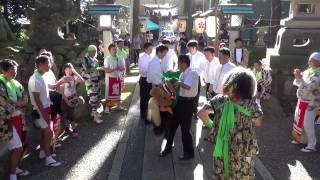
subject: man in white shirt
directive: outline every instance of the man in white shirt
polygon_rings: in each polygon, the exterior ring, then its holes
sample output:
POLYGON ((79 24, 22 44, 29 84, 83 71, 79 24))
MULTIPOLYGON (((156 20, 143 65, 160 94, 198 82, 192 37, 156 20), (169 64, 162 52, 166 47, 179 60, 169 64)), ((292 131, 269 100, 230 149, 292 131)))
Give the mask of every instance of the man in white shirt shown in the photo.
POLYGON ((150 98, 150 91, 152 86, 151 84, 147 82, 147 78, 148 66, 152 59, 152 58, 151 54, 153 49, 153 45, 150 43, 145 43, 144 45, 144 49, 145 53, 139 58, 138 63, 140 75, 139 85, 140 87, 140 118, 146 122, 148 103, 148 102, 150 98))
POLYGON ((193 112, 196 116, 198 104, 200 91, 201 85, 200 77, 202 73, 204 70, 204 65, 206 61, 204 54, 198 51, 198 42, 195 40, 190 40, 187 45, 188 51, 190 52, 186 55, 188 55, 190 59, 190 68, 196 71, 198 75, 199 79, 198 89, 198 93, 195 100, 195 104, 193 112))
POLYGON ((247 49, 243 47, 243 40, 241 38, 237 38, 234 40, 235 46, 235 47, 232 53, 231 59, 232 63, 233 63, 237 66, 248 67, 248 53, 247 49))
POLYGON ((220 64, 219 59, 214 56, 215 54, 215 49, 212 47, 206 47, 204 50, 204 54, 207 60, 204 67, 203 76, 204 81, 206 84, 206 96, 207 100, 211 99, 214 95, 211 90, 210 92, 209 90, 210 84, 213 80, 215 75, 215 70, 220 64))
POLYGON ((147 82, 152 84, 153 87, 156 87, 162 84, 162 80, 163 76, 162 77, 161 63, 162 60, 165 56, 168 51, 168 49, 167 47, 163 45, 159 45, 156 49, 156 56, 152 58, 152 59, 148 66, 147 77, 147 82))
MULTIPOLYGON (((152 88, 158 88, 162 86, 163 82, 163 76, 161 68, 161 64, 162 60, 165 56, 168 51, 168 49, 167 47, 163 45, 159 45, 156 49, 156 56, 152 58, 152 59, 148 66, 147 77, 147 82, 151 84, 152 84, 152 88)), ((166 125, 167 120, 169 116, 168 114, 170 114, 167 112, 160 112, 161 122, 160 126, 154 128, 154 132, 157 134, 160 133, 158 134, 162 133, 166 125)))
POLYGON ((192 110, 194 109, 194 102, 198 92, 198 88, 199 80, 198 75, 196 71, 190 68, 190 59, 188 55, 180 55, 178 59, 178 66, 182 73, 179 81, 174 85, 180 87, 179 95, 177 99, 177 103, 174 112, 173 117, 168 123, 168 131, 165 137, 164 141, 165 147, 160 153, 160 157, 163 157, 169 154, 172 150, 173 140, 177 129, 180 124, 181 127, 183 148, 183 155, 178 159, 182 160, 186 160, 190 159, 194 157, 194 152, 192 140, 192 136, 190 133, 191 122, 193 114, 192 110))
POLYGON ((161 64, 161 68, 163 72, 173 71, 177 69, 177 60, 178 62, 177 56, 174 50, 172 49, 170 49, 170 40, 166 39, 164 39, 163 41, 162 39, 162 44, 165 45, 169 49, 166 55, 162 61, 161 64))
POLYGON ((49 57, 49 71, 45 73, 42 77, 47 85, 48 85, 49 91, 49 96, 52 103, 51 108, 53 120, 58 114, 61 116, 62 116, 62 112, 63 113, 61 108, 62 106, 62 98, 61 94, 57 91, 57 89, 61 84, 62 81, 73 81, 73 78, 71 77, 62 77, 61 79, 57 80, 55 75, 52 69, 56 68, 53 57, 52 53, 50 51, 47 51, 43 52, 39 55, 44 55, 49 57))
POLYGON ((221 48, 219 51, 219 59, 220 65, 216 68, 214 77, 212 83, 211 81, 212 86, 209 87, 209 91, 213 92, 215 94, 219 94, 223 93, 222 90, 222 84, 224 79, 228 73, 229 72, 234 68, 237 67, 232 63, 230 61, 230 50, 227 48, 221 48))
POLYGON ((51 120, 51 107, 50 109, 51 102, 49 96, 49 89, 47 84, 42 77, 44 73, 48 72, 49 68, 49 56, 38 56, 36 59, 36 69, 34 73, 30 78, 28 83, 28 87, 31 103, 33 106, 34 111, 33 112, 41 128, 40 148, 45 154, 46 158, 45 165, 53 167, 61 165, 61 163, 54 160, 51 154, 50 149, 50 145, 52 138, 52 133, 49 127, 51 120))

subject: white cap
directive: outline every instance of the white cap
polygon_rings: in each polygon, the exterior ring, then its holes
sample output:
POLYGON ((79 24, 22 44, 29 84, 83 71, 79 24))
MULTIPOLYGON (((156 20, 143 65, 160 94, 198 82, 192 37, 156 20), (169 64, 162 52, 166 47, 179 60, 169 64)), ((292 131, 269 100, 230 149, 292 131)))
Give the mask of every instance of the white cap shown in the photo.
POLYGON ((315 52, 310 55, 309 60, 314 59, 319 62, 320 62, 320 52, 315 52))

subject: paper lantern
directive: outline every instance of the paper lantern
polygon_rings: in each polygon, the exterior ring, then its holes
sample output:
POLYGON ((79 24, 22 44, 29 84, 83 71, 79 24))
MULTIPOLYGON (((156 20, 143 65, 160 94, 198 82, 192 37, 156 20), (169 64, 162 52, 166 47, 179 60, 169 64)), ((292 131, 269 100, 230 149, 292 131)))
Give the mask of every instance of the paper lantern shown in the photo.
POLYGON ((199 33, 203 33, 205 29, 206 25, 205 19, 203 18, 196 18, 195 21, 196 32, 199 33))
POLYGON ((216 37, 216 30, 217 32, 216 28, 217 30, 216 24, 216 20, 215 16, 210 16, 206 18, 206 33, 208 36, 209 37, 216 37))
POLYGON ((139 24, 140 24, 140 32, 147 32, 147 24, 146 20, 141 20, 139 24))
POLYGON ((185 32, 186 30, 186 20, 179 20, 178 24, 178 28, 179 32, 185 32))

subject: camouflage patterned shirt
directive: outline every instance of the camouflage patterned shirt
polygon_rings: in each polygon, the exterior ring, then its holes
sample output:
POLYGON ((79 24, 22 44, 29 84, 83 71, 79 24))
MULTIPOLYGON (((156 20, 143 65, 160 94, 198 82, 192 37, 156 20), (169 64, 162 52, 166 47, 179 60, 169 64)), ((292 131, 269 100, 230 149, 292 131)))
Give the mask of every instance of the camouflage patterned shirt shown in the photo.
POLYGON ((15 110, 14 106, 12 102, 8 97, 7 92, 5 85, 1 82, 0 83, 0 117, 2 121, 2 123, 0 120, 0 141, 2 141, 6 142, 10 140, 12 136, 12 128, 10 120, 11 119, 11 115, 15 110))

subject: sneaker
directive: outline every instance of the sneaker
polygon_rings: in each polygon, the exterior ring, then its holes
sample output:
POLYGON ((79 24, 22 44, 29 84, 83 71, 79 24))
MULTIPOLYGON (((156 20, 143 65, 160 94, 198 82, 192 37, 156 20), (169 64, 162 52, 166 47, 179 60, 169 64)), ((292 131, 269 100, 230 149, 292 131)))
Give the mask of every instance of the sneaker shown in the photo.
POLYGON ((117 108, 118 111, 127 111, 127 108, 121 105, 120 104, 117 108))
POLYGON ((310 153, 317 151, 314 149, 309 148, 305 147, 306 148, 302 148, 301 151, 301 152, 310 153))
POLYGON ((292 139, 291 144, 298 145, 303 143, 301 143, 295 140, 293 140, 292 139))
POLYGON ((45 165, 48 166, 52 167, 56 167, 61 165, 61 163, 53 159, 52 156, 48 156, 50 157, 46 157, 46 161, 45 165))
POLYGON ((17 176, 27 176, 31 173, 29 171, 20 169, 18 166, 16 169, 16 172, 15 172, 17 176))
POLYGON ((315 125, 320 125, 320 117, 317 117, 319 118, 315 121, 315 125))
POLYGON ((62 147, 62 144, 60 143, 56 143, 58 144, 54 144, 56 145, 53 147, 58 148, 62 147))
POLYGON ((110 112, 110 111, 109 107, 106 106, 104 110, 104 113, 109 114, 110 112))
POLYGON ((103 120, 98 117, 94 119, 94 122, 98 124, 104 123, 103 122, 103 120))
MULTIPOLYGON (((44 151, 42 150, 40 150, 39 157, 39 159, 44 159, 46 156, 44 151)), ((51 154, 52 157, 55 157, 58 156, 54 153, 51 154)))

